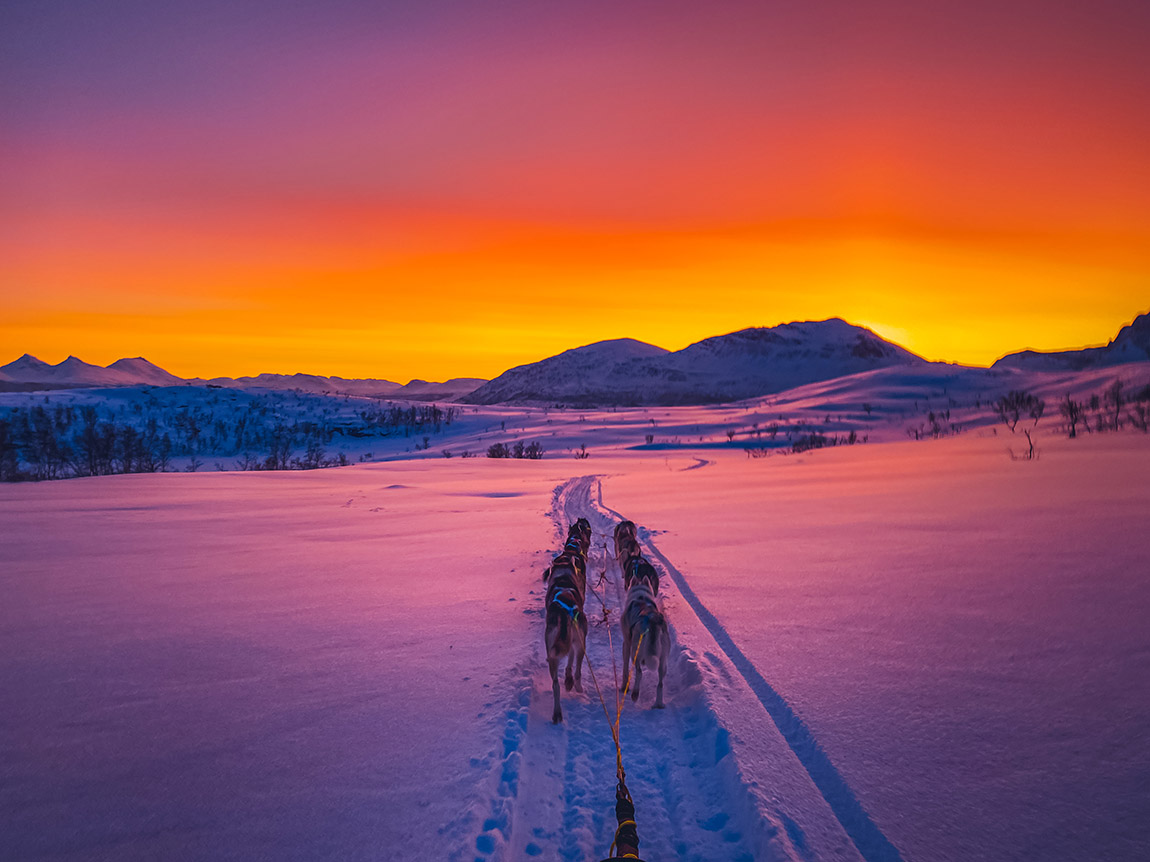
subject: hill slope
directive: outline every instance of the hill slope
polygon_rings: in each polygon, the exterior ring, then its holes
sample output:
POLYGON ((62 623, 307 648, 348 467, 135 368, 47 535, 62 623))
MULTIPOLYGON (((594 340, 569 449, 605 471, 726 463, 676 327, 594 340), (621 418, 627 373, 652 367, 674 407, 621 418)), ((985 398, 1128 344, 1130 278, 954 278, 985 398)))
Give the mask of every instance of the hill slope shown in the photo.
POLYGON ((1116 337, 1106 346, 1067 351, 1047 352, 1027 350, 1006 355, 997 360, 992 367, 1006 367, 1033 370, 1079 370, 1089 368, 1105 367, 1150 359, 1150 311, 1140 315, 1120 330, 1116 337))
POLYGON ((791 323, 771 328, 753 328, 709 338, 674 352, 629 339, 595 343, 507 371, 463 399, 478 404, 543 402, 582 406, 605 405, 665 405, 728 402, 777 392, 796 386, 889 366, 926 364, 923 359, 867 330, 836 318, 824 321, 791 323))

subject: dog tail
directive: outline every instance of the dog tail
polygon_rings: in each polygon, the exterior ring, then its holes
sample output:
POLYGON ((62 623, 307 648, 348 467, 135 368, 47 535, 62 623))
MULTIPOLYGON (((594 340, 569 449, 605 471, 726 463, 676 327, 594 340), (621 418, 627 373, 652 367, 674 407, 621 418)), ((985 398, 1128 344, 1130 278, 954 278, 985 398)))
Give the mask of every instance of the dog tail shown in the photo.
POLYGON ((561 609, 551 605, 547 613, 547 622, 545 632, 545 644, 548 654, 560 654, 564 651, 571 638, 571 634, 569 630, 569 615, 561 609))
POLYGON ((656 610, 642 617, 641 630, 644 636, 644 652, 646 657, 656 657, 661 651, 661 640, 668 637, 667 625, 663 612, 656 610))

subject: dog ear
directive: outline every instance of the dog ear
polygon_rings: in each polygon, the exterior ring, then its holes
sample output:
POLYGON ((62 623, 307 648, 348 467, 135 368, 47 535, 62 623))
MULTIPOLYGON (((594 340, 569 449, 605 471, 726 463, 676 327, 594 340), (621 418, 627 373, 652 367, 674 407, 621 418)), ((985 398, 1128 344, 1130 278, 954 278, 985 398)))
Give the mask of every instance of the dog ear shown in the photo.
POLYGON ((546 568, 543 573, 542 579, 545 583, 549 579, 551 572, 551 567, 546 568))

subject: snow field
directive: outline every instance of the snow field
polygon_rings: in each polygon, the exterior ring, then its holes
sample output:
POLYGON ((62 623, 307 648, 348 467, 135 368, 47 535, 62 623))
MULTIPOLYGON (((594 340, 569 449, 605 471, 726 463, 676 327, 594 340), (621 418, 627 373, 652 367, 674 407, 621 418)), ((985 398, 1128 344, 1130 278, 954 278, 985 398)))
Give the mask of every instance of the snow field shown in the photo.
MULTIPOLYGON (((0 858, 27 859, 602 859, 613 836, 614 746, 588 670, 582 694, 563 692, 564 725, 550 724, 551 684, 542 655, 542 572, 574 519, 588 516, 595 531, 588 576, 614 614, 613 647, 620 651, 618 572, 602 545, 622 516, 641 524, 644 552, 664 571, 659 594, 674 636, 664 711, 651 710, 654 676, 647 674, 639 704, 624 704, 622 746, 645 858, 792 860, 1144 860, 1150 845, 1144 816, 1150 759, 1146 712, 1150 460, 1143 435, 1041 436, 1038 462, 1010 461, 1007 435, 851 447, 756 460, 734 451, 628 450, 644 414, 604 414, 603 441, 619 445, 586 461, 413 460, 313 472, 148 474, 0 486, 0 858)), ((588 653, 606 693, 614 684, 605 628, 592 625, 588 653)), ((741 408, 659 412, 658 423, 725 422, 741 408)), ((568 436, 585 423, 564 415, 568 436)))
MULTIPOLYGON (((665 687, 666 710, 652 710, 654 673, 647 673, 637 705, 627 698, 620 723, 621 744, 644 858, 690 860, 859 859, 858 854, 754 696, 694 616, 690 607, 675 596, 675 586, 665 579, 660 588, 674 642, 665 687), (720 715, 745 723, 732 730, 720 715), (683 646, 682 631, 691 629, 687 639, 695 648, 683 646)), ((606 857, 614 832, 615 751, 608 722, 592 677, 592 668, 611 720, 615 715, 615 691, 623 669, 618 621, 624 598, 620 573, 608 543, 618 518, 601 506, 597 476, 574 477, 557 490, 553 509, 556 548, 575 519, 588 516, 595 532, 589 563, 586 611, 591 622, 583 694, 563 691, 564 723, 557 727, 551 723, 552 690, 542 653, 542 611, 539 607, 535 669, 508 715, 503 761, 496 768, 497 793, 476 842, 477 860, 508 860, 538 857, 576 862, 606 857), (609 622, 603 623, 603 606, 609 610, 609 622)), ((533 590, 541 601, 543 585, 533 590)))
POLYGON ((654 529, 659 553, 689 575, 689 587, 713 617, 707 626, 728 637, 736 658, 799 758, 866 858, 875 858, 873 844, 861 840, 841 800, 852 800, 903 859, 914 860, 1145 859, 1150 849, 1146 810, 1150 760, 1146 710, 1150 700, 1150 584, 1146 562, 1150 557, 1150 452, 1142 435, 1099 435, 1084 440, 1044 437, 1038 462, 1011 461, 1005 451, 1009 438, 968 436, 947 440, 831 450, 753 463, 718 454, 705 467, 614 470, 604 479, 604 494, 619 511, 654 529))
POLYGON ((362 859, 443 858, 474 843, 489 796, 474 780, 503 730, 501 705, 515 696, 515 671, 536 636, 520 592, 537 569, 534 550, 549 543, 549 491, 564 476, 537 463, 498 464, 486 460, 287 473, 133 475, 0 487, 0 691, 0 859, 362 859))

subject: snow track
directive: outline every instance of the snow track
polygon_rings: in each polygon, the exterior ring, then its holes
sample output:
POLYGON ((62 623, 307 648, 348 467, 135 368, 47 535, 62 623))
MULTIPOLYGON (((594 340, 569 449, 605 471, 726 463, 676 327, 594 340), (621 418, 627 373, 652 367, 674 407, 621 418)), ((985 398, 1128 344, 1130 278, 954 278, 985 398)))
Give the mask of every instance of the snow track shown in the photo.
MULTIPOLYGON (((523 773, 505 859, 535 856, 578 862, 606 857, 614 834, 615 752, 607 720, 592 680, 592 667, 610 715, 614 717, 616 685, 607 629, 609 624, 616 654, 615 669, 622 675, 618 621, 623 594, 613 555, 604 548, 604 537, 610 537, 615 521, 590 503, 597 484, 595 477, 582 477, 563 485, 556 493, 553 515, 560 535, 579 517, 588 517, 595 533, 588 566, 589 589, 585 609, 592 623, 588 638, 588 667, 584 663, 584 694, 563 692, 564 725, 551 725, 552 687, 543 661, 533 678, 522 757, 523 773), (602 623, 604 602, 610 613, 610 624, 602 623)), ((702 703, 699 675, 676 647, 666 681, 667 710, 653 710, 655 673, 646 674, 638 705, 627 699, 621 722, 621 742, 630 790, 635 800, 643 855, 652 859, 751 860, 755 858, 746 834, 728 813, 730 806, 721 772, 716 768, 729 751, 725 734, 702 703)))
MULTIPOLYGON (((635 801, 642 856, 649 860, 724 860, 897 859, 860 853, 788 746, 763 711, 765 703, 726 645, 694 614, 697 601, 679 574, 661 555, 652 554, 674 578, 659 590, 673 632, 671 656, 665 687, 666 710, 653 710, 655 673, 646 674, 638 703, 626 701, 619 730, 628 785, 635 801)), ((619 617, 624 596, 620 573, 613 557, 613 528, 621 517, 602 506, 597 476, 574 478, 556 489, 552 510, 559 546, 569 523, 586 516, 595 530, 588 566, 588 593, 584 607, 591 622, 582 693, 563 691, 564 723, 551 724, 552 688, 542 655, 542 618, 533 666, 523 669, 513 708, 507 710, 502 755, 490 785, 497 789, 474 842, 475 859, 489 862, 538 858, 582 862, 606 857, 614 834, 615 752, 608 723, 595 688, 592 669, 612 718, 615 708, 616 672, 621 676, 619 617)))

